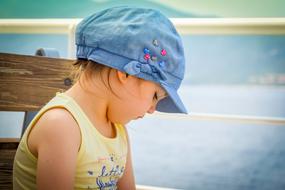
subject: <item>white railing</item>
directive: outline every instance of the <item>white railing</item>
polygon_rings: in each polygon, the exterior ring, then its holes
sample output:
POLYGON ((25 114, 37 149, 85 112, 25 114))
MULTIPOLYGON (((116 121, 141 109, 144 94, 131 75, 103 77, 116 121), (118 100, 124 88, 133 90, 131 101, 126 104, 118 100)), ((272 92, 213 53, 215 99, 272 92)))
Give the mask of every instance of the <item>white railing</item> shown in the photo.
MULTIPOLYGON (((285 18, 173 18, 171 20, 177 28, 178 32, 182 34, 201 35, 244 35, 285 35, 285 18)), ((75 46, 74 35, 76 26, 82 19, 4 19, 0 20, 0 33, 32 34, 64 34, 68 35, 68 58, 74 58, 75 46)), ((190 115, 156 113, 152 116, 147 117, 158 117, 170 119, 202 120, 216 120, 229 122, 274 125, 280 125, 285 126, 285 118, 267 117, 261 117, 237 115, 191 113, 190 115)), ((137 185, 138 190, 166 190, 165 188, 142 186, 137 185)))
POLYGON ((177 189, 166 188, 156 187, 150 186, 136 185, 136 190, 179 190, 177 189))
POLYGON ((212 121, 217 120, 215 121, 229 122, 238 123, 249 124, 268 125, 285 126, 285 118, 277 117, 264 117, 256 116, 236 115, 216 114, 196 113, 190 113, 189 115, 181 114, 169 114, 157 112, 153 115, 149 115, 148 117, 159 117, 165 119, 170 119, 187 120, 191 121, 196 120, 201 120, 205 121, 208 120, 212 121))
POLYGON ((189 18, 191 19, 185 18, 174 18, 176 19, 171 19, 178 31, 182 34, 189 34, 202 35, 206 34, 211 35, 209 34, 220 35, 238 35, 242 34, 251 35, 285 35, 285 18, 189 18))

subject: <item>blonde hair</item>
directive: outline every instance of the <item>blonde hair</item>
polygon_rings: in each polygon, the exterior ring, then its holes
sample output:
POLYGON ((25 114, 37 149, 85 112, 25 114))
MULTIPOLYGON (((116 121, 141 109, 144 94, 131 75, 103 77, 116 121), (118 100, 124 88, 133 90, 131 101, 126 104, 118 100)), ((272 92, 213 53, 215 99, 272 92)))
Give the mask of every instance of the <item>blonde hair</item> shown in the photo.
POLYGON ((93 74, 101 73, 102 70, 108 67, 106 66, 90 60, 81 59, 78 59, 73 65, 73 68, 71 76, 72 76, 74 82, 78 81, 83 72, 85 71, 88 77, 89 77, 93 74))
POLYGON ((79 81, 80 85, 81 85, 81 83, 79 80, 80 76, 84 73, 83 72, 85 73, 87 78, 91 78, 92 75, 96 75, 100 74, 100 76, 101 80, 108 89, 112 91, 111 92, 117 96, 116 94, 111 87, 110 82, 110 75, 112 68, 99 63, 95 62, 91 60, 82 59, 78 59, 73 65, 73 69, 71 75, 73 82, 74 83, 78 81, 79 81), (103 79, 103 70, 107 70, 108 78, 108 82, 107 85, 103 79))

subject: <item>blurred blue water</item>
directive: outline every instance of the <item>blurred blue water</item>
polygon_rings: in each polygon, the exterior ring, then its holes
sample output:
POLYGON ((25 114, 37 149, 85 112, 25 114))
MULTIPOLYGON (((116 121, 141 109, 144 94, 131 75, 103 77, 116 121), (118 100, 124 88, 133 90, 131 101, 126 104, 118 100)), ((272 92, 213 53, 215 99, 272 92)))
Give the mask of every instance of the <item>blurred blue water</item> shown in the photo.
MULTIPOLYGON (((239 189, 254 190, 285 190, 285 126, 242 124, 230 122, 185 120, 173 119, 166 119, 162 120, 154 117, 148 117, 143 120, 135 121, 129 124, 128 129, 132 143, 133 157, 137 183, 150 185, 183 189, 210 190, 218 190, 222 189, 233 190, 239 189)), ((181 90, 181 94, 188 109, 193 112, 236 114, 260 116, 285 117, 285 87, 266 87, 230 86, 183 86, 181 90)))
POLYGON ((285 86, 261 86, 239 85, 189 85, 185 84, 178 90, 189 112, 204 112, 208 113, 229 114, 234 114, 254 116, 282 117, 285 117, 285 86))

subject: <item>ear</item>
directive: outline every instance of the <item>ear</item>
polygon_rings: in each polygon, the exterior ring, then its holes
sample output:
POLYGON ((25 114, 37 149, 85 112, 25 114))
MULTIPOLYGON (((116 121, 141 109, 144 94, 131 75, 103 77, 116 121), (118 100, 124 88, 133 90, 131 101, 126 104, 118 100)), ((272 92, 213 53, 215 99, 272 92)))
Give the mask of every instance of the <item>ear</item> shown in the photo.
POLYGON ((118 79, 121 83, 126 83, 127 81, 131 76, 128 74, 124 72, 117 70, 116 72, 118 79))

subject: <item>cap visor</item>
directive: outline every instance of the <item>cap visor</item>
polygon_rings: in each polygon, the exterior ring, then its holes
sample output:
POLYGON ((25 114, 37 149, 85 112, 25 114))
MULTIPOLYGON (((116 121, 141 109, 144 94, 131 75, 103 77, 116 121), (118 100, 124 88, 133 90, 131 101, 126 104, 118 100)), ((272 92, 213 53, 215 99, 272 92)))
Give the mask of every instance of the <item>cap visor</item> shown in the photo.
POLYGON ((156 109, 157 111, 171 113, 182 113, 186 114, 188 113, 178 94, 177 93, 176 89, 172 88, 161 83, 161 86, 165 89, 168 94, 168 96, 160 101, 158 103, 156 109))

